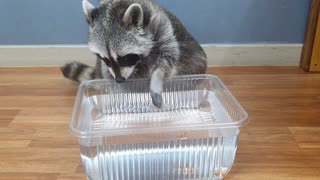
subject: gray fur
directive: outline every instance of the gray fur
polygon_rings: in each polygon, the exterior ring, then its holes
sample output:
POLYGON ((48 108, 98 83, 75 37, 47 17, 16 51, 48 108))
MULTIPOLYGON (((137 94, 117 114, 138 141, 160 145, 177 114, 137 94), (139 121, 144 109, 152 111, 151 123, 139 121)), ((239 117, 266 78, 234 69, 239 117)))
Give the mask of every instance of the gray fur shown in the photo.
MULTIPOLYGON (((193 74, 202 74, 206 72, 207 66, 206 54, 198 43, 175 16, 150 0, 102 0, 97 8, 93 9, 89 6, 88 8, 84 8, 89 26, 89 46, 92 51, 98 55, 96 67, 95 78, 100 78, 107 79, 112 81, 119 76, 124 76, 120 73, 118 58, 131 54, 137 54, 141 59, 135 64, 131 66, 135 68, 127 79, 142 78, 151 78, 151 85, 150 89, 154 104, 160 108, 162 104, 161 93, 163 88, 156 84, 161 84, 164 79, 171 76, 193 74), (115 65, 109 67, 105 64, 106 59, 112 59, 115 65), (124 18, 125 14, 129 16, 124 18)), ((72 78, 75 80, 85 78, 72 78)))

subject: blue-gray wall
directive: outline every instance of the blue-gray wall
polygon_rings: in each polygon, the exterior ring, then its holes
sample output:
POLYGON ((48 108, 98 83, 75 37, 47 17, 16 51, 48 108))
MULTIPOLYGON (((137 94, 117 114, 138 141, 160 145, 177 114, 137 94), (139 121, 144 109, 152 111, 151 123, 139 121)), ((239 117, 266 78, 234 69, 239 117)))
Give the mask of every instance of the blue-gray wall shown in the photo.
MULTIPOLYGON (((178 16, 196 38, 202 43, 302 43, 303 41, 310 0, 155 0, 178 16)), ((0 45, 20 45, 61 44, 86 44, 87 28, 81 7, 81 0, 0 0, 0 45)), ((92 0, 95 4, 98 0, 92 0)))

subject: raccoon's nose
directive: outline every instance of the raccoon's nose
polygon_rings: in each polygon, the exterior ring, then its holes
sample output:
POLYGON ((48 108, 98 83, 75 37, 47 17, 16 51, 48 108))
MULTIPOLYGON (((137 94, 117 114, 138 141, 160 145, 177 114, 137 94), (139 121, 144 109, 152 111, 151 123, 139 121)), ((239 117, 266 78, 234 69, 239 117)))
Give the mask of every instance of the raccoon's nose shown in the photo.
POLYGON ((125 78, 123 77, 116 77, 115 79, 117 83, 121 83, 125 81, 125 78))

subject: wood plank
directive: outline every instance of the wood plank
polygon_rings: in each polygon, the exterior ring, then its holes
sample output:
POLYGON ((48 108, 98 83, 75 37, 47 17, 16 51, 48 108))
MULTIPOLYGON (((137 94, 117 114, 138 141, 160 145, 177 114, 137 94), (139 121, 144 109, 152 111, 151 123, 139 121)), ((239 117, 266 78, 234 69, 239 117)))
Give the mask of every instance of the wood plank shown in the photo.
POLYGON ((1 128, 0 129, 0 140, 31 140, 33 137, 36 131, 36 129, 34 128, 17 128, 3 127, 1 128))
POLYGON ((240 137, 240 141, 243 146, 255 148, 253 147, 261 147, 265 148, 270 147, 289 148, 288 147, 292 148, 296 148, 297 146, 296 142, 291 134, 280 133, 278 134, 270 134, 248 133, 242 132, 241 136, 240 137))
POLYGON ((58 149, 60 148, 0 148, 0 174, 3 173, 74 173, 80 161, 79 154, 79 150, 78 146, 73 148, 67 148, 69 149, 64 148, 58 149))
POLYGON ((62 107, 69 107, 73 105, 75 97, 72 95, 70 96, 45 96, 47 97, 39 96, 19 96, 19 99, 15 96, 0 96, 0 108, 4 107, 5 108, 11 107, 14 108, 23 108, 27 107, 40 108, 45 108, 43 107, 49 108, 53 108, 57 106, 62 107), (47 101, 43 101, 44 98, 47 101))
POLYGON ((77 168, 76 173, 82 174, 86 172, 85 171, 82 163, 80 163, 77 168))
POLYGON ((11 141, 5 140, 0 140, 0 148, 19 148, 28 147, 31 141, 32 140, 9 140, 11 141))
POLYGON ((57 180, 86 180, 86 176, 83 174, 63 174, 59 176, 58 176, 57 180))
MULTIPOLYGON (((310 148, 314 149, 315 148, 319 148, 320 150, 320 127, 289 127, 290 130, 294 138, 298 144, 300 148, 310 148)), ((320 154, 320 151, 319 152, 320 154)))
POLYGON ((76 138, 71 137, 70 133, 68 129, 69 128, 61 128, 53 127, 50 129, 39 129, 35 135, 34 136, 30 144, 29 143, 29 147, 36 148, 73 148, 78 146, 78 142, 76 138))
POLYGON ((296 147, 290 146, 280 146, 276 144, 273 146, 248 146, 240 141, 239 149, 237 153, 236 166, 249 167, 262 167, 260 168, 269 167, 287 167, 296 168, 301 167, 299 168, 308 167, 320 167, 319 156, 315 156, 316 153, 319 153, 319 149, 314 150, 313 152, 303 151, 297 146, 296 147))
POLYGON ((63 87, 58 86, 54 84, 52 85, 41 85, 41 88, 36 88, 33 86, 39 86, 37 85, 2 85, 0 88, 0 95, 3 94, 5 94, 7 96, 68 96, 71 94, 76 94, 77 90, 77 88, 73 88, 73 89, 67 86, 63 87))
POLYGON ((307 27, 305 34, 305 39, 301 57, 300 65, 304 70, 308 72, 310 70, 312 55, 314 52, 314 45, 316 37, 316 33, 318 24, 320 8, 320 1, 318 0, 311 0, 311 4, 310 7, 308 20, 307 27))
POLYGON ((57 180, 57 178, 59 174, 47 173, 0 173, 0 180, 57 180))
POLYGON ((318 180, 320 176, 320 172, 318 168, 290 168, 282 167, 284 168, 274 167, 263 167, 265 168, 257 167, 252 167, 248 168, 248 167, 235 166, 234 169, 232 169, 231 173, 226 176, 225 180, 318 180))
MULTIPOLYGON (((249 118, 250 122, 249 126, 254 126, 252 127, 261 126, 275 126, 275 124, 279 127, 298 126, 302 127, 319 126, 319 112, 311 112, 300 110, 297 112, 288 110, 276 109, 257 109, 253 107, 249 107, 251 108, 247 108, 250 114, 249 118)), ((249 106, 244 106, 247 107, 249 106)))
POLYGON ((250 124, 242 128, 241 129, 241 133, 254 134, 270 134, 268 135, 277 134, 291 134, 291 133, 287 127, 279 126, 254 126, 250 124))
POLYGON ((18 114, 19 110, 1 110, 0 108, 0 127, 7 127, 12 121, 17 114, 18 114))

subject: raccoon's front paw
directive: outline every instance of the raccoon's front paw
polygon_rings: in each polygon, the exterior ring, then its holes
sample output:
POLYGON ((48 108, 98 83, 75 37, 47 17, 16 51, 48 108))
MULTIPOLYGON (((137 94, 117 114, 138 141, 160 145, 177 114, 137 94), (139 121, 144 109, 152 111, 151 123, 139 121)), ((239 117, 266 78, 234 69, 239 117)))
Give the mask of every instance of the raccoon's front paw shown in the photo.
POLYGON ((155 106, 159 108, 163 107, 162 106, 162 98, 161 94, 157 93, 151 92, 152 101, 155 106))

